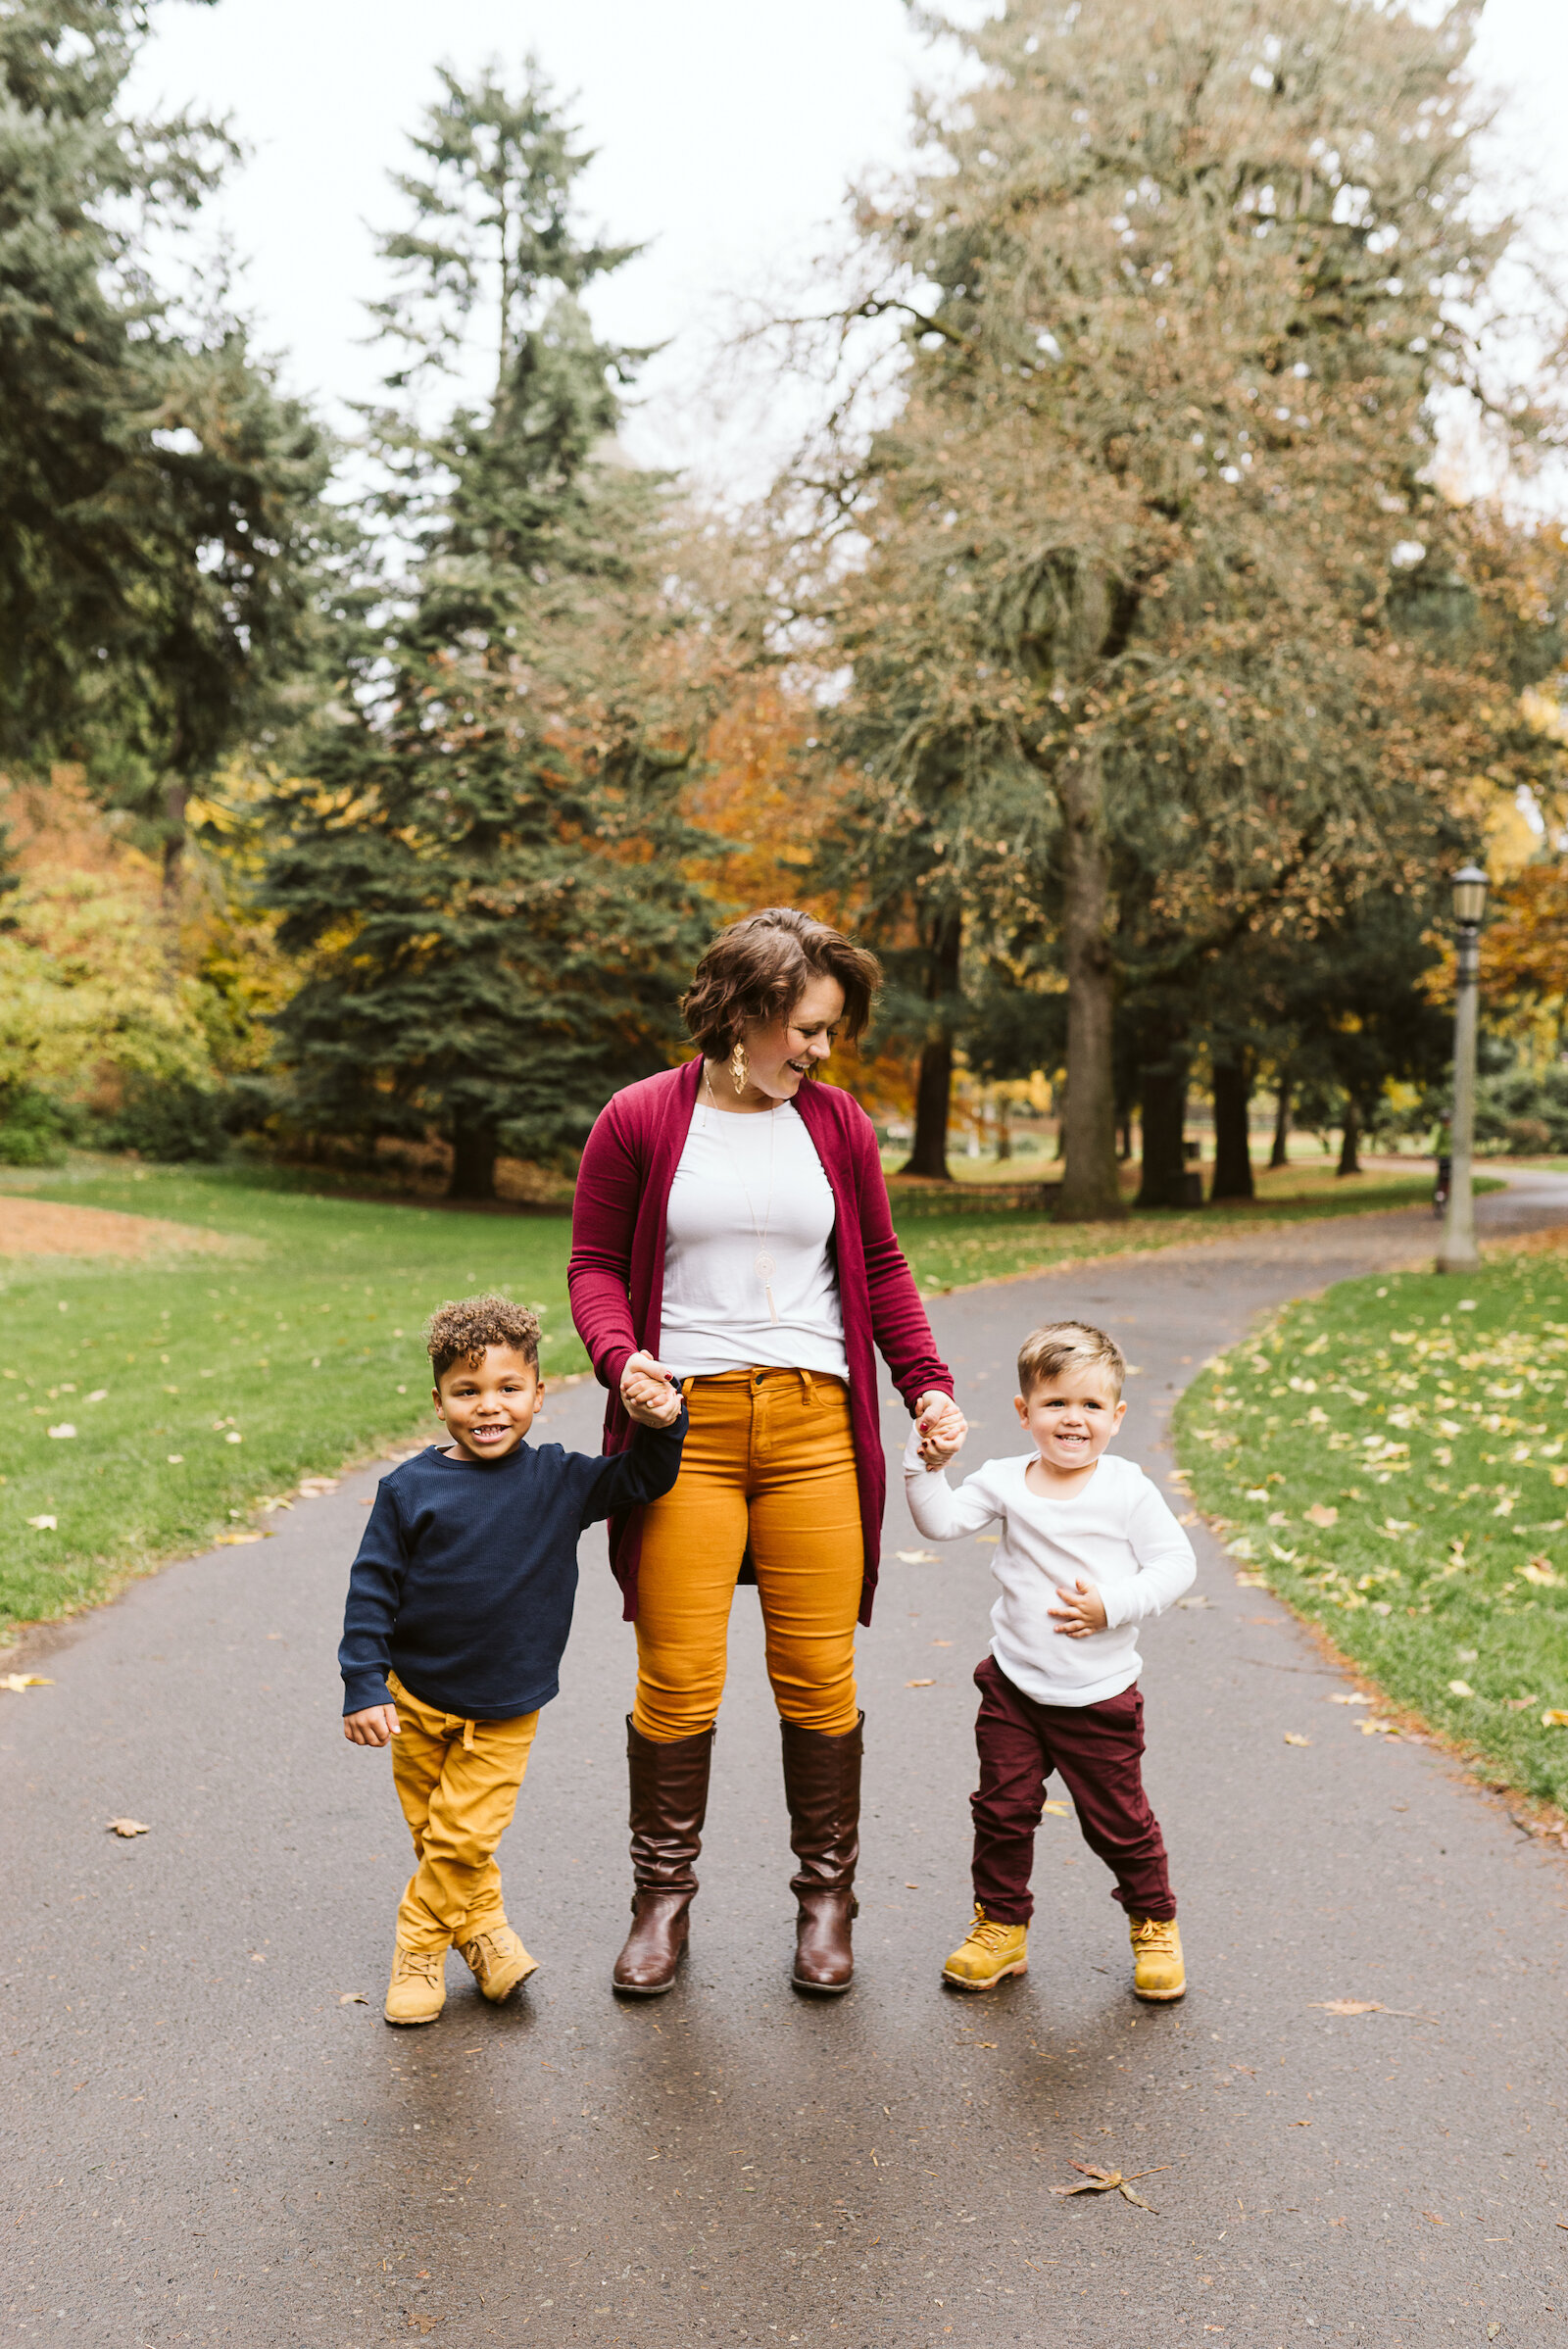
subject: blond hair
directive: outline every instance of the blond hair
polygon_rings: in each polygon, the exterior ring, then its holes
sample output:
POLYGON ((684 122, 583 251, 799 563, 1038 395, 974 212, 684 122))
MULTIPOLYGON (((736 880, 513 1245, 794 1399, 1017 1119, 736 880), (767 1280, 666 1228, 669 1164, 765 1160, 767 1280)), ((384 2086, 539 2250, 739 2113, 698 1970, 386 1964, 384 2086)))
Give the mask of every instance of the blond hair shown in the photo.
POLYGON ((493 1346, 513 1349, 537 1370, 540 1324, 537 1315, 498 1295, 490 1294, 443 1303, 431 1317, 426 1329, 426 1342, 436 1383, 460 1360, 471 1369, 478 1368, 486 1348, 493 1346))
POLYGON ((1127 1372, 1125 1356, 1114 1340, 1094 1326, 1074 1320, 1046 1324, 1030 1333, 1020 1348, 1017 1364, 1019 1391, 1026 1399, 1036 1387, 1052 1383, 1070 1371, 1095 1371, 1102 1375, 1119 1401, 1127 1372))

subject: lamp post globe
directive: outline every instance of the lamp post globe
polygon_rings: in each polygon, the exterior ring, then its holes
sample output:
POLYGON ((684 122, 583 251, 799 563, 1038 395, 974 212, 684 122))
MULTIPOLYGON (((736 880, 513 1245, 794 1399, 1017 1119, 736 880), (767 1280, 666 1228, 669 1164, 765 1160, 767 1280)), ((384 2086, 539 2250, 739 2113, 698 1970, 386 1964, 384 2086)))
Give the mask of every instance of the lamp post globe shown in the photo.
POLYGON ((1457 972, 1452 1116, 1450 1134, 1451 1171, 1443 1243, 1437 1265, 1439 1273, 1473 1274, 1480 1262, 1475 1231, 1472 1170, 1474 1134, 1480 929, 1485 913, 1489 878, 1480 866, 1469 862, 1451 877, 1451 902, 1457 936, 1457 972))

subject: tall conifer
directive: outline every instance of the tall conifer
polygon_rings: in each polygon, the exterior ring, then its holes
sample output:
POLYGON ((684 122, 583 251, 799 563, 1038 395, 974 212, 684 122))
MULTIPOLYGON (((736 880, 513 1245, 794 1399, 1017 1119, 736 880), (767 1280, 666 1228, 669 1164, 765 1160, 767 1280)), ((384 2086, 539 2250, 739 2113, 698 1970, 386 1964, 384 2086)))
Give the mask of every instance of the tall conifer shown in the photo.
POLYGON ((454 1196, 490 1198, 500 1150, 550 1154, 579 1142, 610 1090, 659 1065, 677 1040, 675 997, 708 929, 680 862, 697 841, 681 815, 678 791, 699 740, 700 697, 684 614, 662 591, 665 485, 626 464, 615 444, 621 394, 640 357, 597 338, 582 297, 632 251, 583 240, 574 219, 574 185, 587 162, 536 71, 514 97, 491 69, 469 83, 450 73, 415 145, 419 167, 401 180, 412 224, 383 242, 398 284, 376 316, 406 356, 387 380, 399 399, 369 419, 384 469, 381 517, 413 551, 414 563, 349 655, 340 691, 306 754, 307 779, 282 792, 267 891, 310 975, 279 1024, 305 1116, 319 1130, 374 1135, 438 1129, 452 1144, 454 1196), (443 373, 490 381, 437 425, 422 420, 443 373))

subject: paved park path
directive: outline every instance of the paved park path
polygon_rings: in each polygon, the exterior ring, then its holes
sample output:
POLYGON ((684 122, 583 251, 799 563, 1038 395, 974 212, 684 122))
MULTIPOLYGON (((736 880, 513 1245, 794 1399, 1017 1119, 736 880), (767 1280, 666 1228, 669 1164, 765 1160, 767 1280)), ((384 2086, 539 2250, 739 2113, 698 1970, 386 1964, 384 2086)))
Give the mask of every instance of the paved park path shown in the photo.
MULTIPOLYGON (((1568 1972, 1562 1961, 1568 1860, 1532 1843, 1437 1751, 1360 1735, 1312 1640, 1201 1540, 1199 1595, 1147 1637, 1151 1785, 1172 1849, 1194 1987, 1175 2011, 1135 2005, 1122 1919, 1069 1817, 1045 1822, 1029 1977, 981 2002, 944 1993, 938 1969, 965 1921, 972 1686, 991 1595, 984 1545, 955 1544, 937 1565, 890 1563, 860 1659, 869 1755, 857 1988, 825 2006, 791 1995, 787 1832, 754 1595, 739 1594, 691 1966, 671 1997, 628 2010, 607 1988, 627 1907, 622 1745, 633 1660, 597 1540, 587 1544, 578 1627, 505 1854, 512 1912, 542 1968, 510 2009, 486 2009, 454 1959, 447 2016, 430 2031, 393 2034, 378 2014, 407 1845, 384 1758, 343 1744, 333 1658, 346 1568, 375 1478, 368 1470, 281 1520, 277 1539, 175 1566, 67 1632, 41 1662, 56 1686, 0 1700, 5 2229, 0 2340, 86 2349, 219 2342, 276 2349, 416 2339, 691 2349, 698 2344, 1095 2349, 1176 2342, 1254 2349, 1336 2339, 1386 2349, 1554 2342, 1568 2333, 1568 1972), (1076 2160, 1142 2173, 1151 2214, 1114 2194, 1056 2198, 1076 2160), (133 1842, 103 1832, 122 1813, 151 1824, 133 1842)), ((1184 1380, 1264 1307, 1336 1279, 1431 1254, 1432 1220, 1407 1213, 1280 1231, 974 1291, 940 1300, 934 1318, 975 1423, 972 1457, 1010 1448, 1011 1350, 1030 1320, 1066 1309, 1104 1320, 1140 1365, 1124 1443, 1163 1476, 1162 1424, 1184 1380)), ((1539 1175, 1481 1206, 1492 1229, 1568 1218, 1568 1184, 1539 1175)), ((591 1445, 599 1398, 584 1385, 552 1404, 549 1435, 591 1445)), ((886 1554, 920 1545, 895 1507, 886 1554)))

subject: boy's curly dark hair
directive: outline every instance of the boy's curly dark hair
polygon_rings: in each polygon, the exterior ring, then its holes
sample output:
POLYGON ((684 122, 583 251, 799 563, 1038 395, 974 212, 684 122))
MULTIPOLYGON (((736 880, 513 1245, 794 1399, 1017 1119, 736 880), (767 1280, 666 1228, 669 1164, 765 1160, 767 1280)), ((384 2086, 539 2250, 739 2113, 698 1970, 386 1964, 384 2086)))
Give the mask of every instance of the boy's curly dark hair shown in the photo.
POLYGON ((496 1346, 515 1349, 537 1372, 540 1321, 532 1312, 494 1293, 443 1303, 432 1315, 426 1328, 426 1344, 437 1383, 459 1361, 476 1368, 487 1346, 496 1346))

